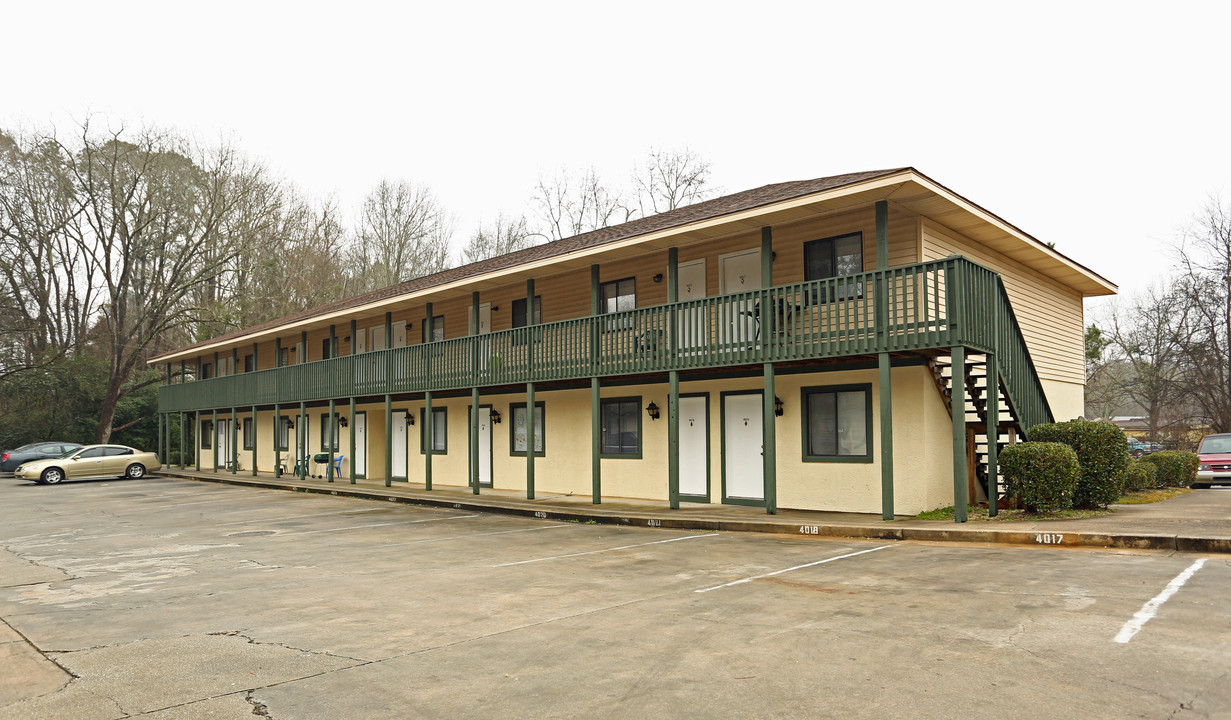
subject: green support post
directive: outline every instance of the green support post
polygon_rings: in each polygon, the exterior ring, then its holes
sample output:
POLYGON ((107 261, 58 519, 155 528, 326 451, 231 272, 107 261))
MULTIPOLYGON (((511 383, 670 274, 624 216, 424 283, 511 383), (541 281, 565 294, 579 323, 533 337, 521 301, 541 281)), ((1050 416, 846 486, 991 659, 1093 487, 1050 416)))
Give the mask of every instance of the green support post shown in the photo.
MULTIPOLYGON (((257 407, 254 403, 251 408, 252 416, 251 420, 253 429, 253 442, 251 456, 252 468, 251 473, 253 477, 257 477, 257 440, 259 433, 259 427, 257 417, 257 407)), ((254 358, 254 368, 255 366, 255 356, 254 358)))
POLYGON ((167 459, 164 435, 164 425, 165 421, 164 417, 165 413, 158 412, 157 416, 158 426, 158 430, 156 454, 160 456, 160 460, 165 460, 167 459))
POLYGON ((874 208, 876 233, 876 268, 882 270, 888 268, 888 249, 889 245, 888 218, 888 204, 886 200, 876 201, 874 208))
POLYGON ((217 461, 222 448, 218 447, 218 413, 216 407, 213 410, 213 420, 211 430, 212 437, 211 444, 213 448, 212 457, 213 472, 216 473, 218 468, 217 461))
POLYGON ((776 487, 776 425, 775 402, 775 370, 772 363, 763 363, 764 382, 763 399, 763 452, 764 496, 767 514, 777 514, 776 487))
POLYGON ((591 271, 590 348, 590 364, 593 375, 597 375, 600 365, 601 344, 600 335, 600 327, 598 319, 600 312, 600 268, 598 264, 591 264, 591 271))
POLYGON ((332 358, 337 356, 337 349, 336 328, 336 324, 330 324, 329 329, 329 357, 332 358))
POLYGON ((892 416, 893 410, 891 380, 891 359, 889 353, 878 353, 878 371, 880 410, 881 479, 882 507, 882 519, 891 522, 894 518, 893 426, 892 416))
POLYGON ((334 449, 338 430, 337 426, 336 407, 335 398, 330 398, 328 404, 328 412, 327 416, 328 430, 326 433, 326 447, 328 456, 328 460, 326 470, 326 478, 329 483, 334 482, 333 463, 335 457, 335 453, 334 449))
POLYGON ((384 329, 385 340, 384 345, 385 349, 391 349, 393 344, 392 317, 392 313, 387 311, 385 314, 384 329))
POLYGON ((955 522, 962 523, 967 521, 968 498, 967 493, 967 460, 965 410, 966 389, 964 379, 965 355, 965 347, 960 345, 951 347, 952 367, 951 384, 952 435, 953 457, 953 481, 955 522))
POLYGON ((200 473, 200 460, 201 440, 200 436, 201 428, 201 414, 199 410, 195 412, 194 430, 195 430, 194 436, 196 439, 194 445, 194 455, 195 471, 200 473))
POLYGON ((253 367, 253 372, 259 370, 259 348, 258 343, 254 342, 252 345, 253 367))
POLYGON ((301 332, 301 344, 300 342, 302 356, 297 359, 297 363, 302 364, 307 362, 309 354, 307 338, 307 330, 301 332))
POLYGON ((277 368, 282 366, 281 353, 281 338, 275 338, 275 356, 274 367, 277 368))
POLYGON ((772 230, 770 226, 766 226, 761 228, 761 287, 767 289, 773 286, 773 280, 772 265, 773 261, 772 238, 772 230))
POLYGON ((592 458, 592 504, 601 504, 601 406, 600 379, 592 376, 591 381, 592 458))
POLYGON ((185 360, 180 360, 180 385, 184 384, 186 379, 186 364, 185 360))
POLYGON ((179 414, 179 440, 180 450, 178 467, 182 470, 186 467, 185 458, 185 414, 182 410, 179 414))
POLYGON ((385 471, 385 483, 386 487, 391 487, 392 481, 392 400, 390 394, 385 394, 384 399, 385 421, 384 465, 385 471))
POLYGON ((535 387, 534 382, 526 383, 526 421, 527 425, 526 454, 527 462, 526 469, 527 499, 535 499, 535 469, 534 465, 535 431, 534 425, 535 405, 535 387))
POLYGON ((990 517, 996 517, 998 513, 998 449, 999 427, 999 385, 998 372, 996 364, 997 353, 988 353, 986 357, 987 361, 987 402, 986 409, 987 439, 988 508, 990 517))
POLYGON ((239 374, 239 367, 238 348, 236 347, 232 349, 232 362, 230 370, 231 374, 234 375, 239 374))
POLYGON ((668 419, 668 485, 669 505, 671 509, 678 509, 680 505, 679 492, 679 472, 680 468, 679 447, 679 372, 672 369, 669 373, 668 419))
POLYGON ((479 448, 478 435, 479 431, 478 414, 480 395, 478 387, 472 387, 471 394, 470 431, 469 435, 470 469, 472 492, 476 495, 480 494, 479 475, 479 460, 478 456, 479 448))
POLYGON ((219 364, 220 356, 219 352, 215 350, 214 355, 213 372, 213 376, 216 378, 221 376, 219 364))
POLYGON ((308 418, 306 410, 306 402, 301 401, 300 406, 300 421, 296 429, 297 435, 296 441, 297 453, 297 464, 299 468, 299 477, 301 481, 306 481, 308 460, 310 456, 308 425, 308 418))
POLYGON ((230 471, 232 475, 237 474, 238 448, 238 433, 237 408, 232 406, 231 410, 230 431, 230 471))
POLYGON ((350 321, 349 348, 349 354, 353 355, 357 354, 357 322, 353 317, 350 321))
MULTIPOLYGON (((434 432, 433 425, 432 391, 425 391, 425 403, 424 418, 422 430, 422 446, 425 457, 425 489, 430 491, 432 487, 432 463, 434 432)), ((430 333, 430 326, 428 332, 430 333)))
POLYGON ((355 428, 354 424, 356 420, 356 400, 353 396, 349 398, 349 407, 350 427, 348 431, 349 473, 349 481, 352 485, 356 484, 356 470, 355 455, 356 449, 355 428))
POLYGON ((281 448, 279 440, 282 428, 282 423, 280 413, 280 405, 275 402, 273 406, 273 443, 275 458, 273 474, 277 478, 281 477, 281 448))

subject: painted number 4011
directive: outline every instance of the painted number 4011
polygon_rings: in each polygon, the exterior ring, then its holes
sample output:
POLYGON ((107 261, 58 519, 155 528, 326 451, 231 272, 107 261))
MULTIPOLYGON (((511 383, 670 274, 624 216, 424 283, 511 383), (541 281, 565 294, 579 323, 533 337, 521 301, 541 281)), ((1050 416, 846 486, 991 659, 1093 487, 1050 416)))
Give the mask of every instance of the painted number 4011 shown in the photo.
POLYGON ((1036 534, 1036 542, 1040 544, 1056 545, 1061 544, 1064 536, 1063 534, 1057 534, 1043 533, 1041 534, 1036 534))

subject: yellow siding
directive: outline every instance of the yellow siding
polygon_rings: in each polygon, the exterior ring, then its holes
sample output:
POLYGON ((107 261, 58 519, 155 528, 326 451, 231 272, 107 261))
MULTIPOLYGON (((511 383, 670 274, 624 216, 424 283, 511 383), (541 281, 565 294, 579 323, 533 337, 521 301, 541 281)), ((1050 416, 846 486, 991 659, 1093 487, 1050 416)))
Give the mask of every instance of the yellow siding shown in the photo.
MULTIPOLYGON (((1084 384, 1084 319, 1082 298, 1079 292, 1043 276, 1011 259, 987 249, 953 231, 925 219, 923 223, 923 261, 940 259, 952 254, 962 255, 1000 273, 1026 343, 1041 379, 1069 383, 1084 384)), ((1072 404, 1065 400, 1064 405, 1072 404)))

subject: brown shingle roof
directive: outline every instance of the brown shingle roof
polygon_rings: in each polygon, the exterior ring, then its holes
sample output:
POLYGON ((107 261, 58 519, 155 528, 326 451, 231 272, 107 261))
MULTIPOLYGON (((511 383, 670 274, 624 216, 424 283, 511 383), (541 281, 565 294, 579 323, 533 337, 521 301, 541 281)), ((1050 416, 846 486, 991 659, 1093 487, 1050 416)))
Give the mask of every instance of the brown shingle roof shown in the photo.
POLYGON ((754 208, 901 172, 911 168, 896 168, 887 170, 867 171, 807 180, 778 183, 743 191, 620 224, 549 242, 511 253, 450 269, 359 295, 318 306, 274 320, 215 337, 156 356, 151 362, 164 355, 175 354, 269 330, 288 324, 454 282, 467 278, 626 239, 754 208))

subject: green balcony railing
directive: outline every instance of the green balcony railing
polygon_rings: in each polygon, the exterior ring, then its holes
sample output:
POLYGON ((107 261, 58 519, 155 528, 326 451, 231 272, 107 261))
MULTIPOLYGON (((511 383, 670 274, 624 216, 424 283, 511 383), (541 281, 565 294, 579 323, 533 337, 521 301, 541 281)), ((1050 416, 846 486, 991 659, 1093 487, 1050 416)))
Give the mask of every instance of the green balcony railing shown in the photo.
POLYGON ((1018 418, 1051 418, 1045 399, 998 274, 956 255, 944 260, 569 320, 277 368, 160 388, 160 411, 171 412, 416 392, 659 372, 943 348, 959 343, 987 351, 999 348, 998 363, 1018 418))

